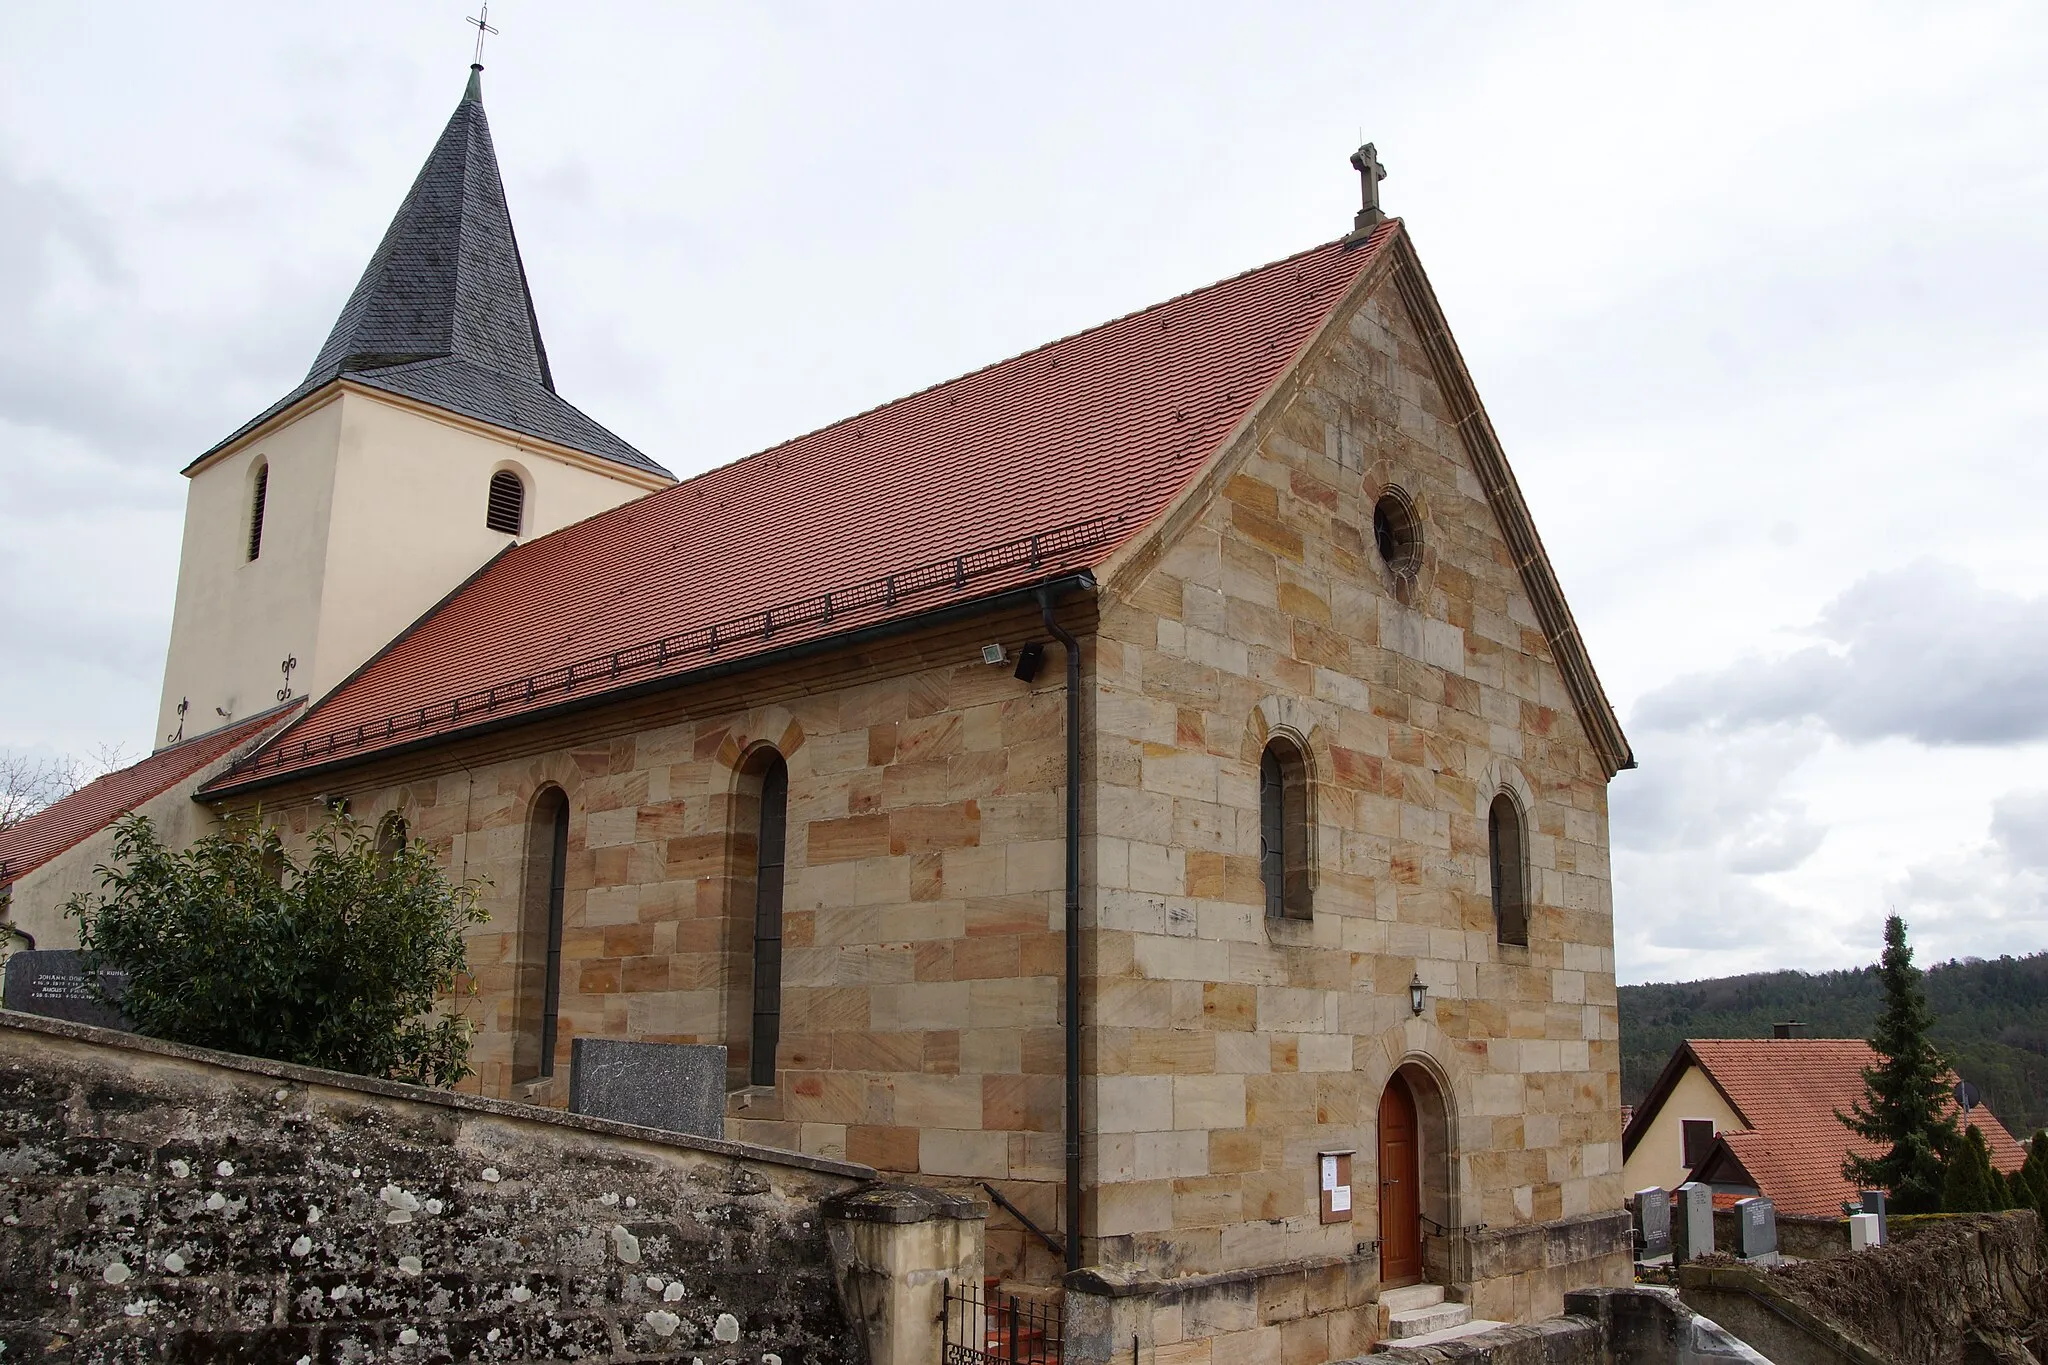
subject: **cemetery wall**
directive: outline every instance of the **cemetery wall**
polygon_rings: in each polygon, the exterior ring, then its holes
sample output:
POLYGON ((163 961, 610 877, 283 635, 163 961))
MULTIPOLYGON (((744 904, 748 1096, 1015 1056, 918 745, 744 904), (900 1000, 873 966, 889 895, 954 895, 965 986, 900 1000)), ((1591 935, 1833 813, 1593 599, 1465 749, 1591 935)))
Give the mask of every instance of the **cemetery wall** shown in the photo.
POLYGON ((1858 1253, 1764 1269, 1721 1259, 1680 1269, 1684 1302, 1720 1322, 1773 1360, 1874 1365, 1957 1365, 1974 1359, 2020 1359, 2015 1347, 2023 1344, 2037 1353, 2048 1344, 2048 1272, 2037 1214, 2024 1210, 2001 1214, 1961 1215, 1922 1220, 1911 1236, 1858 1253))
POLYGON ((834 1284, 820 1203, 872 1174, 859 1166, 193 1049, 31 1016, 0 1018, 0 1344, 5 1360, 68 1351, 64 1359, 505 1361, 568 1357, 836 1364, 860 1359, 834 1284))

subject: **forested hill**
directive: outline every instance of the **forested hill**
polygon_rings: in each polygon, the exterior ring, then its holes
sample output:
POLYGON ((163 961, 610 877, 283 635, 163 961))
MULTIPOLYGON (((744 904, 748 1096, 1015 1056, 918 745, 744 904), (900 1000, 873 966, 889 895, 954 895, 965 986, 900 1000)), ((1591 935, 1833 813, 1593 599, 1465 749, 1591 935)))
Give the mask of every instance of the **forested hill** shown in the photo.
MULTIPOLYGON (((1639 1104, 1679 1042, 1687 1038, 1768 1038, 1776 1021, 1801 1020, 1809 1037, 1868 1037, 1882 998, 1876 967, 1825 973, 1773 972, 1681 983, 1625 986, 1618 991, 1624 1102, 1639 1104)), ((1934 1036, 1963 1076, 1980 1087, 1991 1110, 2021 1140, 2048 1123, 2048 952, 2021 957, 1953 962, 1932 966, 1925 975, 1928 998, 1938 1018, 1934 1036)))

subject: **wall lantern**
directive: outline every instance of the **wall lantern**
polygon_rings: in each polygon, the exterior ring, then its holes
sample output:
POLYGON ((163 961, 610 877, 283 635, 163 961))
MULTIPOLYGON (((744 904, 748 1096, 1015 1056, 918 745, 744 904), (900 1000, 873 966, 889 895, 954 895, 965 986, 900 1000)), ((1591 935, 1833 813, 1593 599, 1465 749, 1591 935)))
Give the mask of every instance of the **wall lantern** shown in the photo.
POLYGON ((1427 988, 1417 972, 1413 976, 1409 985, 1409 997, 1412 1013, 1418 1017, 1424 1012, 1427 988))

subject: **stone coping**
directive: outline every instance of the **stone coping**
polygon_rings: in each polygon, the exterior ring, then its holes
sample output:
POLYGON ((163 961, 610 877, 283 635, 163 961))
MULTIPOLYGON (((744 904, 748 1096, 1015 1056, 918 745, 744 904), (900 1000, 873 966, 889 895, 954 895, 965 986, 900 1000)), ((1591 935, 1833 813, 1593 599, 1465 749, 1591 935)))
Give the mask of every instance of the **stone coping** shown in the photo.
POLYGON ((986 1202, 958 1193, 888 1181, 830 1196, 824 1202, 822 1211, 826 1217, 858 1222, 909 1224, 942 1219, 966 1221, 986 1220, 989 1210, 986 1202))
POLYGON ((1125 1275, 1106 1267, 1086 1267, 1067 1273, 1062 1280, 1064 1287, 1075 1291, 1115 1298, 1197 1293, 1290 1275, 1322 1271, 1377 1260, 1377 1244, 1348 1257, 1306 1258, 1252 1267, 1163 1279, 1141 1271, 1125 1275))
POLYGON ((529 1123, 632 1140, 643 1143, 834 1175, 859 1180, 874 1180, 877 1171, 865 1165, 740 1142, 656 1129, 553 1109, 219 1051, 0 1008, 0 1029, 50 1036, 88 1045, 164 1057, 221 1069, 529 1123))

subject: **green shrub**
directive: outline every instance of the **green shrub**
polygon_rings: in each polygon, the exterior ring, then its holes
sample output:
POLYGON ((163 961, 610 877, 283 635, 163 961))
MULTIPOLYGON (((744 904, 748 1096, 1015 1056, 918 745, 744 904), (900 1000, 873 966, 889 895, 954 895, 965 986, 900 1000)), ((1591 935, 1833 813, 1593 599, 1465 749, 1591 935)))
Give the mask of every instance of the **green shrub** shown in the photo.
POLYGON ((120 1007, 140 1033, 177 1042, 366 1075, 444 1086, 470 1075, 468 1021, 435 1008, 465 977, 464 927, 483 920, 475 883, 452 885, 424 844, 400 843, 380 849, 368 828, 343 815, 314 830, 304 864, 293 861, 275 830, 255 819, 230 820, 181 853, 165 848, 147 818, 131 815, 116 824, 115 865, 98 868, 101 891, 72 897, 66 912, 79 920, 81 947, 92 964, 128 973, 120 1007))

